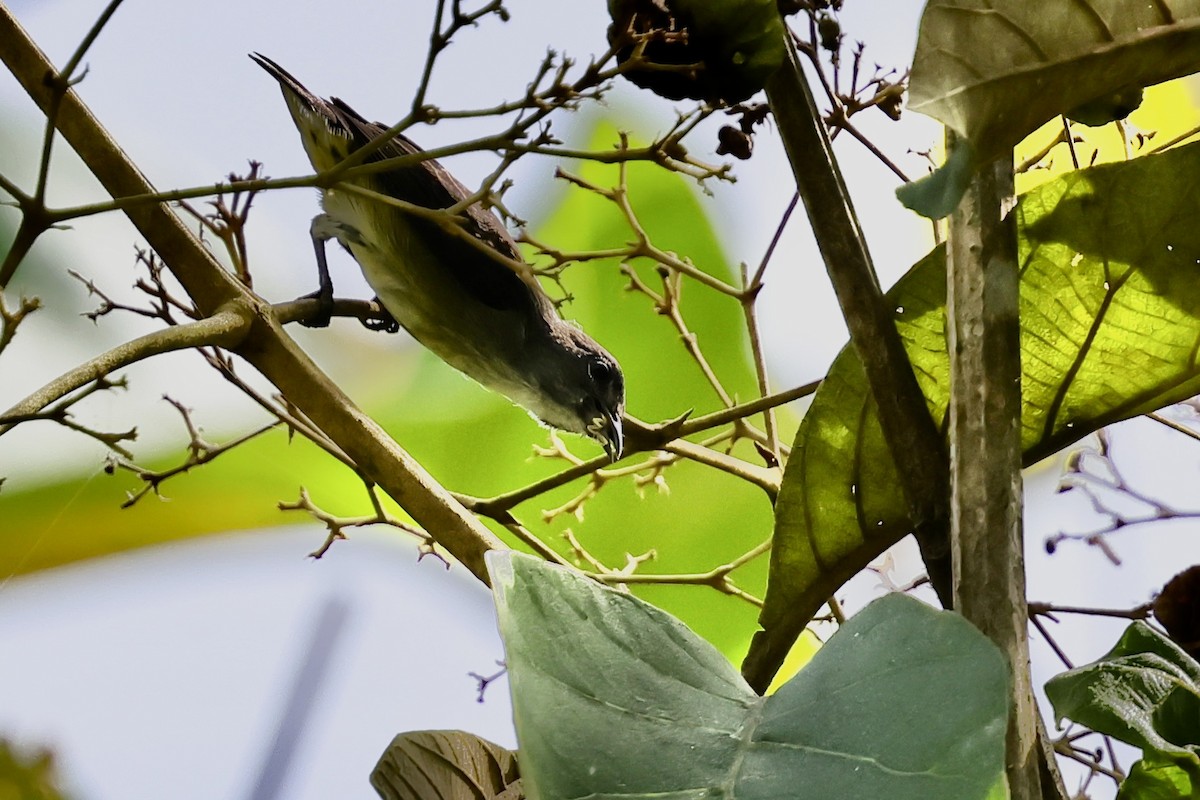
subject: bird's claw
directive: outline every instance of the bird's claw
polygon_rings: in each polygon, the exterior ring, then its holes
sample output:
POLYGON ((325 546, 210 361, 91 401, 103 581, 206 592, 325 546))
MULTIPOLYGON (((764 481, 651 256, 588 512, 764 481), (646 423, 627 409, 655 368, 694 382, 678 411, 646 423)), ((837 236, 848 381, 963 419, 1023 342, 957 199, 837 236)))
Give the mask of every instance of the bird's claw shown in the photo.
POLYGON ((400 330, 400 326, 398 322, 394 317, 383 305, 377 296, 373 302, 376 309, 374 315, 368 318, 363 318, 360 320, 363 326, 372 331, 377 332, 383 332, 392 334, 396 333, 400 330))

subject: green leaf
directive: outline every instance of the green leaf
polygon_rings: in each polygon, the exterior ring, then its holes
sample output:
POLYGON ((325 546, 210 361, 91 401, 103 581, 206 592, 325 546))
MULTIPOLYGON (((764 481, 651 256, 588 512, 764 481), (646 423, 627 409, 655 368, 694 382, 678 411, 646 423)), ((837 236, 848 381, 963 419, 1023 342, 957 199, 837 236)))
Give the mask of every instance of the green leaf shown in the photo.
POLYGON ((1140 107, 1144 98, 1144 89, 1140 86, 1129 86, 1090 101, 1065 112, 1069 120, 1093 127, 1100 127, 1119 120, 1123 120, 1140 107))
MULTIPOLYGON (((1043 3, 1026 0, 930 0, 923 13, 910 84, 909 108, 941 121, 974 144, 975 165, 991 162, 1053 116, 1103 101, 1117 92, 1147 86, 1200 70, 1200 0, 1182 0, 1170 3, 1141 0, 1052 0, 1043 3)), ((917 205, 926 199, 920 192, 908 192, 903 202, 921 213, 934 217, 934 207, 917 205)))
POLYGON ((902 594, 884 597, 847 622, 797 675, 770 698, 757 697, 719 653, 672 617, 626 593, 604 587, 575 572, 515 553, 491 553, 488 557, 507 660, 526 791, 533 798, 792 798, 967 800, 993 797, 1002 773, 1007 707, 1007 666, 999 651, 960 616, 935 610, 902 594))
POLYGON ((973 149, 968 139, 958 139, 955 145, 951 148, 946 162, 939 168, 924 177, 896 187, 896 196, 904 206, 932 219, 940 219, 952 213, 957 207, 969 184, 976 166, 973 149))
POLYGON ((991 788, 987 796, 986 800, 1010 800, 1011 796, 1007 781, 1007 775, 1001 774, 991 788))
MULTIPOLYGON (((1157 155, 1075 172, 1022 196, 1018 209, 1022 344, 1022 440, 1025 464, 1034 463, 1101 427, 1185 399, 1200 391, 1200 281, 1195 280, 1200 238, 1192 210, 1200 206, 1200 145, 1191 145, 1157 155)), ((839 354, 798 432, 777 500, 775 536, 766 603, 745 669, 747 675, 770 674, 808 620, 839 585, 911 530, 896 471, 884 443, 862 368, 852 348, 839 354)), ((949 398, 949 365, 945 342, 945 260, 941 247, 922 259, 889 293, 898 328, 934 418, 944 422, 949 398)))
POLYGON ((371 784, 383 800, 482 800, 489 798, 520 800, 524 797, 515 753, 480 737, 460 731, 422 731, 402 734, 395 737, 381 757, 370 777, 371 784))
POLYGON ((1200 778, 1200 666, 1173 643, 1140 620, 1132 623, 1113 650, 1095 663, 1057 675, 1046 684, 1046 693, 1059 719, 1066 718, 1140 748, 1158 764, 1169 762, 1182 769, 1193 783, 1200 778))
POLYGON ((1146 756, 1133 764, 1128 776, 1121 784, 1116 800, 1180 800, 1184 798, 1193 798, 1200 794, 1200 782, 1194 782, 1188 773, 1171 760, 1155 756, 1146 756))
POLYGON ((1147 625, 1139 622, 1128 627, 1116 645, 1105 657, 1110 659, 1139 654, 1152 654, 1162 659, 1185 676, 1193 684, 1200 685, 1200 664, 1173 640, 1147 625))

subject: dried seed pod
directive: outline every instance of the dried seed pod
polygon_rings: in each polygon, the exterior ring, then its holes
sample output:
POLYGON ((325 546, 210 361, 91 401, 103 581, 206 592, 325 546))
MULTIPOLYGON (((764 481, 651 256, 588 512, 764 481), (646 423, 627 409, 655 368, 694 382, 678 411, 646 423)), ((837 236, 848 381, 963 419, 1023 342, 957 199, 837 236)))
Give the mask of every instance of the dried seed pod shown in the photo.
POLYGON ((751 157, 753 146, 753 141, 750 135, 733 126, 725 125, 718 131, 718 146, 715 151, 720 155, 730 155, 741 160, 746 160, 751 157))

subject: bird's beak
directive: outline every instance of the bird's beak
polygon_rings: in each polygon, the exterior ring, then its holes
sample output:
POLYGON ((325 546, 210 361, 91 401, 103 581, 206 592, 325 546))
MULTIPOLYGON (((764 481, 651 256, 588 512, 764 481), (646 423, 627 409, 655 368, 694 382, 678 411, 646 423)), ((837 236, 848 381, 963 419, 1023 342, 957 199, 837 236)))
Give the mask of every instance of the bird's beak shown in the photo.
POLYGON ((587 432, 602 445, 603 449, 613 463, 617 461, 622 457, 624 443, 621 417, 619 412, 614 413, 604 412, 601 416, 595 417, 587 427, 587 432))

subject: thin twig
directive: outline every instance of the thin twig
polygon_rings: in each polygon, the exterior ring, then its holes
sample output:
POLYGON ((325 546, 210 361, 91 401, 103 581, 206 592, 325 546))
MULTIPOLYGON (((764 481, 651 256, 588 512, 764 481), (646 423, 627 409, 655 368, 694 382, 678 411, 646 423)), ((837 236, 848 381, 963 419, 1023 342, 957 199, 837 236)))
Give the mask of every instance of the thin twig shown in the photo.
POLYGON ((0 415, 0 436, 16 424, 5 420, 37 413, 54 401, 81 387, 106 376, 119 369, 158 354, 205 345, 235 347, 249 329, 249 320, 239 308, 227 308, 211 316, 192 323, 162 329, 117 346, 69 371, 25 398, 0 415))
MULTIPOLYGON (((742 288, 741 302, 752 352, 760 396, 770 396, 770 382, 757 314, 757 298, 761 292, 767 267, 799 202, 799 193, 794 193, 783 213, 764 254, 752 277, 747 278, 747 267, 743 261, 741 266, 742 288)), ((774 409, 765 409, 764 414, 764 428, 767 439, 765 447, 776 465, 780 464, 778 433, 774 409)))
POLYGON ((277 507, 282 511, 302 510, 324 524, 328 532, 325 541, 315 550, 309 554, 312 559, 320 559, 326 554, 335 541, 347 539, 344 529, 384 525, 412 535, 419 543, 418 561, 430 554, 440 560, 448 570, 450 566, 449 561, 436 551, 434 540, 428 533, 413 525, 393 518, 384 512, 375 493, 373 486, 368 483, 366 487, 375 513, 356 517, 340 517, 330 514, 317 506, 312 500, 306 488, 301 487, 298 500, 294 502, 278 502, 277 507))
MULTIPOLYGON (((627 454, 658 449, 677 438, 724 425, 744 417, 756 414, 767 408, 782 405, 813 393, 819 385, 817 381, 763 398, 689 420, 675 420, 660 429, 626 416, 625 425, 631 434, 626 450, 627 454)), ((573 466, 561 472, 515 490, 488 498, 460 497, 461 501, 469 508, 486 516, 502 519, 508 511, 521 503, 573 481, 607 465, 610 461, 604 456, 597 457, 573 466)))
POLYGON ((159 471, 150 470, 139 466, 126 458, 112 458, 105 469, 111 474, 119 469, 133 473, 143 484, 141 489, 135 492, 129 492, 126 501, 122 503, 121 508, 130 508, 151 492, 160 497, 159 488, 165 481, 199 467, 279 426, 280 421, 273 421, 222 444, 211 444, 204 439, 191 417, 190 410, 174 399, 164 395, 165 400, 178 410, 182 417, 190 438, 187 458, 177 466, 159 471))
POLYGON ((601 582, 617 585, 641 584, 646 585, 699 585, 712 587, 723 593, 737 597, 761 608, 763 600, 737 587, 728 577, 733 571, 768 552, 772 545, 768 539, 732 561, 702 573, 658 574, 619 572, 593 572, 588 575, 601 582))

